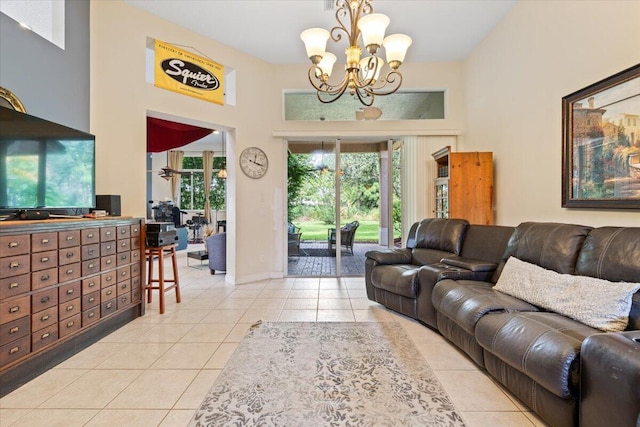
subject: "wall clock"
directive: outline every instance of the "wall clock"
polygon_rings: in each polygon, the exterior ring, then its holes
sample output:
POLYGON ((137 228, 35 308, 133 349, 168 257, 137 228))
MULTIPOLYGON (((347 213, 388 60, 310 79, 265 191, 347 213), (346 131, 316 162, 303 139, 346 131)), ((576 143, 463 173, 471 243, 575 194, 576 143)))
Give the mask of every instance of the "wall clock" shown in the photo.
POLYGON ((241 170, 250 178, 257 179, 262 177, 266 174, 268 167, 268 159, 264 151, 256 147, 249 147, 242 151, 239 159, 241 170))

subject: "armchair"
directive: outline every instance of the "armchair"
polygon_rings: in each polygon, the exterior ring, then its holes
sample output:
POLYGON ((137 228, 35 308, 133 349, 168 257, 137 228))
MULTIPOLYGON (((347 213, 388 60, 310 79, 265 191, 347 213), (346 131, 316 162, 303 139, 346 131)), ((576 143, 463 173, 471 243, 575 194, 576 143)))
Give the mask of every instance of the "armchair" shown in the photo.
MULTIPOLYGON (((341 227, 341 246, 344 246, 353 256, 353 247, 355 235, 356 231, 359 226, 359 221, 354 221, 347 224, 343 227, 341 227)), ((333 247, 336 243, 336 229, 331 227, 328 231, 328 247, 329 251, 333 252, 333 247)))
POLYGON ((300 243, 302 234, 300 231, 301 229, 290 222, 288 222, 288 256, 299 256, 300 250, 300 243))
POLYGON ((210 236, 205 239, 207 247, 209 268, 212 275, 217 271, 226 271, 226 233, 218 233, 210 236))

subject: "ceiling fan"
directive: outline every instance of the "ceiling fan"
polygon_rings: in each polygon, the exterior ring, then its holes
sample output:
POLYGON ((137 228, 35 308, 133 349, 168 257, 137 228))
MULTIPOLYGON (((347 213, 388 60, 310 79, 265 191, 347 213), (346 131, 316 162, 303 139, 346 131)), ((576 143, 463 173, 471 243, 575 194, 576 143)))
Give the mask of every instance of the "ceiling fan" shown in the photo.
MULTIPOLYGON (((169 161, 168 160, 168 150, 167 152, 167 166, 163 167, 162 167, 158 173, 158 175, 168 181, 176 175, 191 175, 191 172, 177 170, 172 168, 168 165, 169 161)), ((155 171, 151 171, 149 172, 153 172, 155 171)))

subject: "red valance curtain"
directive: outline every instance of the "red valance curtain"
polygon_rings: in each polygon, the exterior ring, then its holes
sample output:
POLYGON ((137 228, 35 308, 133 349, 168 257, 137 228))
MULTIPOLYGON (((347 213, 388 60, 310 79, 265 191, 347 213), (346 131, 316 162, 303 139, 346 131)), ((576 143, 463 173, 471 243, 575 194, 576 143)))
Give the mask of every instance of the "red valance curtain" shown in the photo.
POLYGON ((212 133, 214 130, 191 125, 174 122, 151 117, 147 117, 147 152, 155 153, 162 152, 186 145, 202 138, 212 133))

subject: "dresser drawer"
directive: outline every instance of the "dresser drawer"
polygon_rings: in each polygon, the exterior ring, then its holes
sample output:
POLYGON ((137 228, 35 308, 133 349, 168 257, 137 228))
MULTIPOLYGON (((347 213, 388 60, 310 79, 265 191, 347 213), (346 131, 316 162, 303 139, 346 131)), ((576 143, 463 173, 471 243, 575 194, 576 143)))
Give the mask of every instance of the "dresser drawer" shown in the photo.
POLYGON ((85 245, 81 246, 81 257, 82 261, 98 258, 99 258, 100 254, 100 245, 101 244, 97 243, 95 244, 85 245))
POLYGON ((125 293, 127 294, 119 295, 117 298, 117 309, 119 310, 130 305, 131 305, 131 294, 129 293, 125 293))
POLYGON ((105 271, 115 267, 116 263, 117 255, 110 255, 108 256, 104 256, 100 259, 101 267, 101 271, 105 271))
POLYGON ((32 353, 42 348, 55 342, 58 338, 58 326, 59 325, 55 324, 43 329, 31 334, 32 341, 31 345, 32 349, 32 353))
POLYGON ((101 290, 101 301, 106 301, 115 298, 117 295, 117 285, 113 285, 108 287, 101 290))
POLYGON ((100 242, 100 232, 98 228, 92 228, 86 229, 81 230, 81 245, 89 245, 96 244, 100 242))
POLYGON ((13 321, 0 326, 0 346, 16 340, 30 334, 30 317, 31 316, 27 315, 13 321))
POLYGON ((63 303, 58 306, 58 317, 61 321, 67 318, 81 313, 81 298, 76 298, 76 299, 63 303))
POLYGON ((51 269, 44 270, 37 272, 31 274, 31 290, 34 291, 45 287, 52 286, 58 283, 58 268, 49 268, 51 269))
POLYGON ((59 286, 58 291, 59 292, 58 297, 59 304, 69 301, 73 299, 81 297, 81 281, 77 281, 59 286))
POLYGON ((0 237, 0 253, 4 257, 13 257, 19 255, 28 254, 30 251, 30 235, 16 235, 14 236, 4 236, 0 237))
POLYGON ((131 251, 131 248, 130 239, 122 239, 117 241, 117 251, 118 253, 131 251))
POLYGON ((100 276, 92 276, 94 277, 87 278, 82 280, 82 294, 84 295, 97 291, 101 288, 100 284, 101 280, 100 276))
POLYGON ((31 313, 36 313, 41 311, 58 305, 58 288, 49 288, 49 289, 35 293, 31 297, 31 313))
POLYGON ((58 320, 58 305, 42 311, 31 315, 31 328, 34 333, 40 330, 48 327, 52 325, 57 324, 58 320))
POLYGON ((140 237, 132 237, 131 240, 131 248, 132 250, 141 248, 141 242, 140 237))
POLYGON ((59 337, 62 338, 72 333, 81 329, 82 315, 79 313, 75 315, 64 320, 59 323, 59 337))
POLYGON ((114 227, 104 227, 100 229, 100 240, 101 242, 112 241, 116 239, 116 228, 114 227))
POLYGON ((129 239, 131 236, 131 231, 130 226, 118 226, 117 229, 117 239, 129 239))
POLYGON ((0 277, 12 277, 27 273, 30 271, 30 255, 26 254, 27 255, 14 255, 6 257, 0 258, 0 277))
POLYGON ((141 287, 141 280, 140 276, 135 276, 137 277, 132 277, 131 282, 131 288, 133 292, 136 289, 140 289, 141 287))
POLYGON ((139 287, 132 287, 131 294, 131 300, 134 304, 139 302, 140 301, 141 291, 139 287))
POLYGON ((30 314, 30 295, 26 295, 9 301, 7 301, 0 303, 0 324, 5 324, 13 321, 26 315, 30 314))
POLYGON ((59 260, 58 262, 59 266, 62 266, 79 262, 81 261, 81 250, 79 246, 75 246, 77 247, 66 248, 59 250, 59 260))
POLYGON ((30 291, 31 286, 30 281, 30 274, 24 274, 19 276, 9 277, 0 279, 0 300, 22 294, 30 291))
POLYGON ((130 263, 131 261, 131 257, 130 259, 131 252, 122 252, 117 254, 117 264, 118 266, 122 266, 130 263))
POLYGON ((100 305, 82 312, 82 326, 84 327, 96 322, 100 319, 100 305))
POLYGON ((83 261, 82 264, 82 276, 87 276, 93 274, 99 273, 100 271, 100 259, 90 259, 92 260, 83 261))
POLYGON ((89 309, 100 305, 100 291, 98 291, 85 295, 83 295, 82 300, 82 311, 85 311, 89 309))
POLYGON ((35 253, 31 254, 31 270, 33 272, 55 267, 57 267, 58 263, 58 253, 56 249, 51 251, 47 251, 35 253))
POLYGON ((62 249, 79 246, 80 244, 80 230, 67 230, 58 232, 58 248, 62 249))
MULTIPOLYGON (((140 263, 138 262, 136 262, 130 266, 131 272, 131 276, 134 277, 140 276, 140 269, 141 271, 140 263)), ((138 259, 133 259, 133 255, 136 254, 140 255, 139 254, 138 252, 132 252, 132 261, 138 261, 138 259)))
POLYGON ((141 225, 137 223, 132 225, 131 226, 131 237, 140 237, 140 235, 141 225))
POLYGON ((101 246, 101 256, 115 255, 116 253, 116 242, 114 241, 108 241, 110 242, 101 243, 100 248, 101 246))
POLYGON ((104 317, 116 312, 117 308, 117 302, 115 298, 114 299, 101 303, 100 313, 101 317, 104 317))
POLYGON ((131 270, 130 266, 125 266, 123 267, 119 267, 117 270, 117 281, 119 282, 130 279, 131 275, 131 270))
POLYGON ((59 282, 61 283, 73 280, 79 279, 81 276, 81 264, 76 262, 75 264, 71 264, 59 267, 59 282))
POLYGON ((20 358, 29 354, 31 350, 31 336, 29 335, 24 337, 5 345, 0 347, 0 365, 7 365, 20 358))
POLYGON ((101 274, 101 287, 104 288, 110 286, 115 285, 116 281, 117 273, 116 269, 108 272, 101 274))
POLYGON ((119 296, 126 293, 130 293, 131 289, 131 282, 130 280, 126 280, 117 284, 117 295, 119 296))
POLYGON ((40 252, 58 249, 58 232, 48 232, 46 233, 38 233, 31 235, 31 244, 32 252, 40 252))

